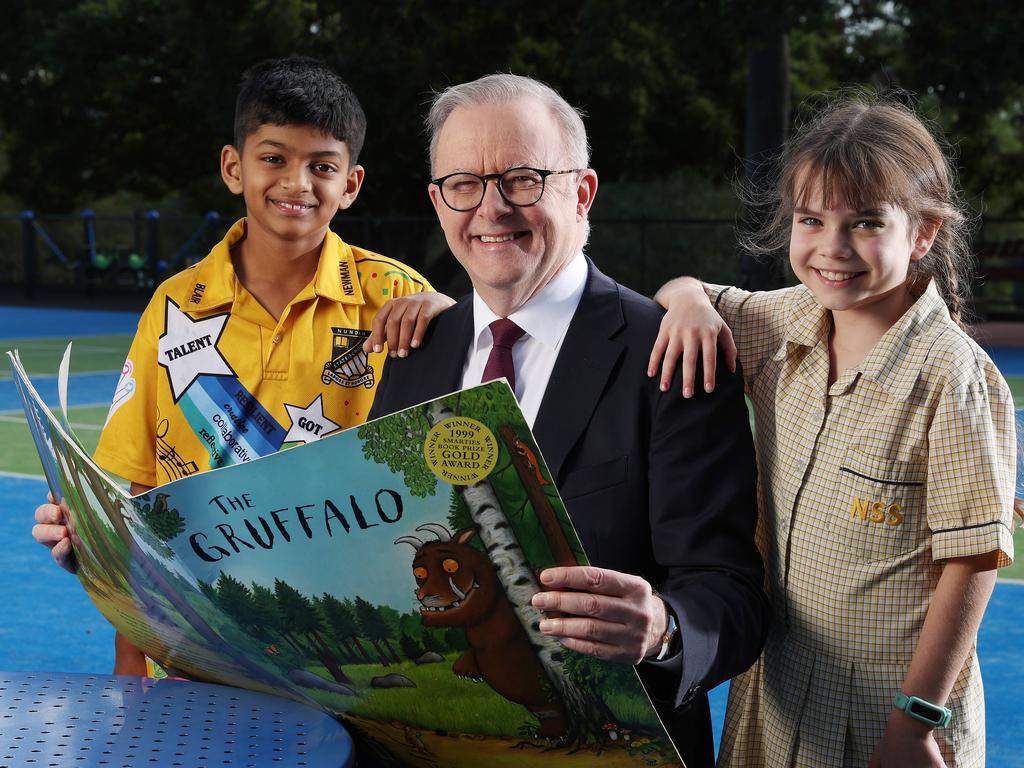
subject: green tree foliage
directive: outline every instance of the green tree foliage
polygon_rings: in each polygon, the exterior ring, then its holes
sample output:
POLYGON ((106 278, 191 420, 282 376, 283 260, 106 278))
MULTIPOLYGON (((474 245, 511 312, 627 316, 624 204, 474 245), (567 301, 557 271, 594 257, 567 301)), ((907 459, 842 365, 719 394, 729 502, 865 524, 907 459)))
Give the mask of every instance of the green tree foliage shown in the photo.
MULTIPOLYGON (((350 606, 325 592, 317 603, 326 623, 337 642, 341 644, 348 656, 354 660, 357 657, 353 639, 358 635, 359 629, 352 610, 350 606)), ((365 651, 361 655, 365 657, 365 651)))
MULTIPOLYGON (((451 492, 447 522, 449 530, 453 533, 474 526, 469 510, 463 497, 454 487, 451 492)), ((470 544, 477 543, 475 541, 470 544)))
POLYGON ((603 663, 591 656, 568 651, 564 667, 568 676, 580 687, 590 691, 596 696, 601 696, 603 691, 616 690, 630 690, 636 687, 636 676, 633 668, 627 665, 603 663))
POLYGON ((400 643, 401 654, 407 659, 414 660, 422 656, 425 652, 423 645, 415 638, 403 632, 400 637, 400 643))
POLYGON ((456 627, 448 627, 444 633, 445 645, 451 650, 464 651, 468 649, 469 645, 466 639, 464 630, 456 627))
POLYGON ((425 650, 441 654, 447 653, 448 649, 445 643, 444 630, 424 629, 422 636, 422 643, 425 650))
POLYGON ((392 660, 401 661, 390 644, 392 629, 389 623, 385 618, 380 609, 358 596, 355 599, 355 616, 361 630, 361 634, 371 642, 377 650, 381 663, 387 666, 392 660))
POLYGON ((411 612, 400 615, 398 630, 400 634, 407 634, 415 639, 420 640, 424 630, 419 612, 411 612))
POLYGON ((1024 143, 1021 139, 1024 14, 1018 4, 992 0, 966 4, 943 0, 926 3, 832 0, 782 2, 575 0, 526 6, 507 0, 478 4, 412 0, 383 3, 292 0, 199 4, 185 0, 39 0, 8 4, 0 30, 0 154, 0 188, 27 206, 58 213, 121 190, 151 201, 175 199, 192 212, 214 207, 226 213, 241 210, 218 181, 217 158, 220 146, 231 141, 233 101, 241 71, 259 59, 296 53, 324 58, 352 84, 365 106, 370 126, 362 160, 369 173, 356 212, 420 214, 430 212, 422 189, 428 176, 421 122, 430 91, 496 71, 512 71, 541 78, 586 110, 596 166, 605 182, 645 182, 695 173, 719 186, 732 176, 743 142, 747 54, 770 32, 788 34, 793 106, 809 94, 849 83, 897 85, 917 93, 959 145, 965 185, 1006 211, 1024 202, 1024 143))
POLYGON ((342 670, 334 653, 327 645, 322 634, 323 628, 321 620, 312 601, 290 585, 279 579, 275 579, 274 592, 277 599, 278 610, 284 622, 293 632, 305 635, 310 641, 317 654, 320 661, 338 682, 347 683, 351 680, 342 670))
POLYGON ((148 527, 161 541, 165 542, 169 541, 184 531, 186 526, 185 520, 176 509, 169 508, 166 501, 169 495, 165 493, 157 493, 152 504, 146 504, 141 511, 141 516, 148 527))
POLYGON ((282 617, 278 610, 276 597, 273 590, 253 582, 251 586, 252 601, 251 608, 254 623, 277 630, 282 627, 282 617))
POLYGON ((427 466, 422 453, 422 446, 430 426, 420 407, 399 413, 386 420, 372 422, 359 427, 358 435, 363 442, 363 453, 365 457, 381 464, 386 464, 391 471, 403 475, 409 492, 414 496, 422 497, 431 496, 436 492, 437 478, 427 466))
POLYGON ((243 626, 251 627, 254 622, 253 600, 251 591, 239 580, 226 573, 222 572, 219 576, 216 585, 216 601, 219 606, 243 626))

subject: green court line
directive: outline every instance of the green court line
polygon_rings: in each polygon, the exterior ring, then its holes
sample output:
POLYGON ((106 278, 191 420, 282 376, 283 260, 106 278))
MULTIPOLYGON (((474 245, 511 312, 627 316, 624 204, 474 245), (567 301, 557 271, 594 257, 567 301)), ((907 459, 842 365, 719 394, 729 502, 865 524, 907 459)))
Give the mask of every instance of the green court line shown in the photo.
POLYGON ((1009 387, 1013 396, 1015 404, 1017 408, 1024 408, 1024 376, 1011 376, 1006 378, 1009 387))
MULTIPOLYGON (((42 469, 33 441, 23 414, 16 412, 6 412, 0 419, 0 470, 10 472, 38 477, 43 477, 42 469)), ((95 449, 98 442, 101 429, 109 409, 108 405, 89 406, 69 408, 68 413, 69 421, 75 425, 76 435, 91 454, 95 449)))

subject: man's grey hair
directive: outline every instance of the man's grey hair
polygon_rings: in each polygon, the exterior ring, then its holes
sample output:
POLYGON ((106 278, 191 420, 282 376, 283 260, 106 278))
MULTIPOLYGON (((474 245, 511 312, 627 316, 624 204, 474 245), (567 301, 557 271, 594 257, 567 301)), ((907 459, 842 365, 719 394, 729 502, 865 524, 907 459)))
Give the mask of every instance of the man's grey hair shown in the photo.
POLYGON ((425 122, 430 141, 429 157, 432 174, 435 167, 437 148, 440 132, 446 120, 456 108, 483 105, 501 105, 524 99, 533 99, 548 107, 559 126, 564 140, 566 160, 571 168, 584 169, 589 167, 590 149, 581 112, 572 106, 550 86, 538 80, 509 73, 497 73, 469 82, 451 86, 435 96, 425 122))

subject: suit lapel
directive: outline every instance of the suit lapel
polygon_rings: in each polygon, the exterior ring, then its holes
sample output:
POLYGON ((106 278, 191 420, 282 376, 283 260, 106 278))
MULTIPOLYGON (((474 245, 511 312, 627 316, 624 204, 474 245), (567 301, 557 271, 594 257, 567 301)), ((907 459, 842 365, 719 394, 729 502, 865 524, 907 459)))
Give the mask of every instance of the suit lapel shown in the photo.
MULTIPOLYGON (((438 397, 461 389, 464 363, 467 353, 473 341, 473 312, 472 293, 464 296, 440 317, 450 320, 450 325, 438 328, 424 351, 429 351, 433 360, 438 361, 433 368, 435 372, 432 385, 437 393, 431 397, 438 397)), ((419 391, 425 382, 411 381, 407 385, 419 391)), ((413 354, 425 354, 422 352, 414 352, 413 354)))
POLYGON ((565 459, 584 431, 605 388, 612 370, 623 351, 623 344, 610 339, 625 324, 617 284, 599 271, 588 258, 588 276, 584 292, 567 332, 547 386, 533 431, 552 476, 558 481, 565 459))

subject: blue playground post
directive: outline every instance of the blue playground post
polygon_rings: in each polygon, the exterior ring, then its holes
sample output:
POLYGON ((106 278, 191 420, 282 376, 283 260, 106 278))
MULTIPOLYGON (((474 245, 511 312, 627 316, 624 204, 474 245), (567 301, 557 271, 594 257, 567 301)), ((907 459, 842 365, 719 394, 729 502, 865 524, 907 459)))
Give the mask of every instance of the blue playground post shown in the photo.
POLYGON ((200 224, 186 241, 180 246, 167 263, 161 263, 160 272, 175 271, 191 265, 190 255, 195 244, 207 234, 209 227, 218 223, 221 217, 218 212, 211 210, 206 212, 200 224))
POLYGON ((96 254, 95 214, 92 209, 87 208, 82 211, 83 229, 83 248, 85 252, 85 257, 84 262, 92 266, 96 266, 96 254))

